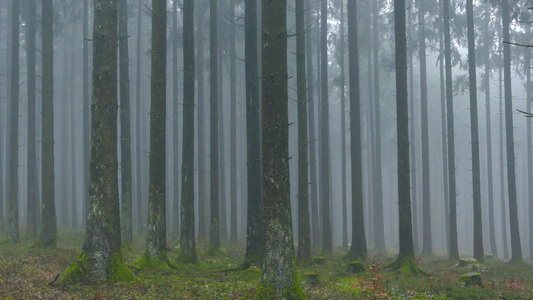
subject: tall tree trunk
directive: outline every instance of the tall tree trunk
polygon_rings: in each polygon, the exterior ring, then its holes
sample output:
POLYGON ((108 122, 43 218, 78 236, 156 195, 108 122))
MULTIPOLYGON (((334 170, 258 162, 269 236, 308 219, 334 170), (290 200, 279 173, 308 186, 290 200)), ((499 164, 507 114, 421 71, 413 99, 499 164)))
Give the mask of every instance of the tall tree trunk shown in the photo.
POLYGON ((208 219, 207 214, 207 196, 206 179, 208 173, 206 169, 206 148, 205 111, 204 86, 204 33, 203 35, 205 5, 204 0, 197 4, 199 6, 196 11, 198 23, 196 32, 197 42, 197 53, 196 68, 197 72, 196 76, 198 85, 197 89, 198 93, 197 97, 198 105, 198 161, 198 235, 198 240, 202 241, 206 241, 208 235, 207 230, 208 219))
POLYGON ((474 259, 482 260, 484 256, 482 230, 481 194, 480 171, 479 143, 477 97, 476 61, 475 58, 476 53, 474 26, 473 0, 466 0, 467 23, 468 37, 468 53, 469 75, 470 108, 471 130, 472 162, 473 198, 474 226, 474 259))
MULTIPOLYGON (((485 66, 484 82, 485 90, 486 112, 486 119, 487 141, 487 172, 488 180, 487 184, 488 190, 489 225, 490 250, 496 258, 498 254, 496 243, 494 217, 494 197, 492 155, 492 139, 491 108, 490 101, 491 103, 490 90, 490 67, 488 63, 485 66)), ((487 57, 487 63, 489 60, 487 57)), ((489 53, 487 50, 487 54, 489 53)))
POLYGON ((42 161, 42 227, 38 242, 44 247, 55 247, 57 243, 57 229, 55 205, 55 181, 54 158, 54 116, 53 99, 54 95, 53 86, 53 0, 43 0, 42 3, 42 128, 42 153, 41 157, 42 161))
POLYGON ((74 284, 86 281, 107 281, 116 282, 133 280, 133 275, 124 264, 121 252, 120 218, 118 184, 117 125, 117 110, 118 106, 117 95, 117 3, 112 1, 96 0, 94 8, 94 21, 93 40, 94 46, 92 120, 90 187, 90 194, 89 212, 83 247, 80 254, 70 267, 59 275, 56 282, 60 284, 74 284))
POLYGON ((131 158, 131 140, 130 117, 130 94, 129 71, 128 33, 127 24, 128 19, 127 12, 127 0, 119 0, 118 4, 119 8, 119 46, 120 90, 120 127, 121 131, 120 135, 121 149, 121 220, 122 229, 121 227, 122 244, 127 247, 131 247, 133 239, 132 227, 132 181, 131 158))
POLYGON ((27 176, 27 235, 32 238, 37 236, 38 225, 37 221, 38 208, 39 202, 38 191, 36 143, 36 59, 36 25, 35 18, 37 17, 35 0, 29 0, 27 4, 28 13, 26 28, 26 47, 27 69, 27 81, 28 121, 28 125, 27 176))
POLYGON ((262 203, 262 190, 261 145, 260 108, 259 93, 258 38, 257 30, 258 28, 257 0, 245 0, 245 61, 246 83, 246 107, 247 165, 248 208, 247 209, 247 236, 245 260, 242 267, 246 268, 261 261, 263 248, 263 233, 262 224, 263 220, 262 203))
POLYGON ((178 5, 177 1, 173 1, 173 8, 172 47, 173 62, 172 69, 173 74, 172 78, 173 88, 172 94, 173 98, 173 167, 173 198, 172 231, 174 240, 179 238, 179 193, 179 151, 178 153, 179 144, 178 140, 179 138, 178 121, 179 113, 178 108, 179 106, 178 89, 179 82, 178 77, 178 13, 178 5))
MULTIPOLYGON (((4 132, 4 128, 1 128, 0 131, 0 234, 3 233, 4 227, 4 215, 5 187, 4 178, 5 180, 4 171, 4 163, 5 153, 4 132)), ((8 81, 9 76, 7 76, 7 66, 6 64, 5 74, 0 74, 2 77, 6 79, 5 81, 6 91, 7 89, 8 81)), ((0 12, 0 26, 4 26, 2 18, 2 14, 0 12)), ((0 112, 4 108, 3 104, 0 104, 0 112)), ((0 99, 3 96, 0 90, 0 99)), ((10 61, 7 58, 6 61, 10 61)), ((0 34, 1 36, 1 29, 0 34)), ((7 37, 6 40, 7 43, 7 37)), ((7 93, 6 96, 7 99, 7 93)))
POLYGON ((261 282, 255 296, 259 299, 277 299, 286 298, 303 299, 305 296, 299 285, 296 272, 291 218, 288 140, 288 99, 287 66, 286 0, 262 1, 262 20, 263 52, 262 56, 263 84, 262 98, 263 158, 263 200, 264 218, 263 222, 264 234, 264 247, 261 282))
POLYGON ((137 32, 136 57, 137 61, 136 72, 136 117, 135 115, 136 123, 136 146, 137 150, 136 161, 136 208, 137 230, 139 233, 144 231, 142 208, 143 199, 142 178, 142 157, 144 154, 141 150, 141 106, 142 108, 141 92, 142 59, 141 47, 142 41, 142 6, 143 0, 138 0, 137 7, 137 32))
POLYGON ((183 5, 183 32, 184 82, 183 123, 182 178, 181 216, 180 237, 180 242, 181 246, 178 259, 183 262, 191 262, 195 263, 197 259, 195 244, 194 203, 194 91, 195 87, 194 80, 195 76, 194 37, 194 0, 184 0, 183 5))
MULTIPOLYGON (((308 93, 308 106, 309 138, 309 150, 310 180, 310 191, 311 213, 312 248, 317 248, 320 242, 319 233, 318 200, 317 164, 316 144, 315 107, 315 101, 314 92, 316 88, 313 81, 314 79, 312 51, 312 30, 307 30, 306 48, 308 55, 306 56, 307 64, 307 84, 309 88, 308 93)), ((312 12, 310 0, 307 0, 306 17, 306 28, 311 27, 314 22, 312 18, 312 12)))
MULTIPOLYGON (((76 118, 75 103, 75 91, 76 71, 74 67, 75 65, 75 52, 71 50, 70 55, 70 63, 71 67, 70 86, 71 86, 69 99, 71 99, 70 112, 71 125, 70 126, 70 163, 71 161, 70 176, 72 181, 70 202, 72 203, 70 216, 71 224, 72 228, 78 228, 77 204, 78 205, 77 191, 76 160, 76 150, 75 126, 74 126, 76 118)), ((74 40, 77 27, 77 20, 74 20, 74 22, 71 33, 71 40, 74 40)))
POLYGON ((90 104, 91 104, 89 82, 89 34, 88 30, 89 22, 88 18, 89 8, 89 0, 84 0, 83 5, 83 48, 82 52, 83 58, 83 151, 83 192, 82 205, 83 209, 82 216, 82 226, 85 227, 87 219, 89 204, 89 172, 90 150, 90 104))
MULTIPOLYGON (((511 262, 519 264, 523 263, 521 244, 519 232, 518 215, 516 183, 515 164, 514 135, 512 101, 511 78, 511 63, 510 44, 504 43, 503 48, 504 87, 505 95, 505 116, 507 165, 509 209, 511 240, 511 249, 512 253, 511 262)), ((510 16, 507 0, 501 0, 502 9, 503 41, 510 42, 509 25, 510 27, 510 16)))
POLYGON ((220 225, 219 216, 220 212, 219 208, 220 202, 219 186, 220 182, 219 173, 219 118, 218 103, 219 99, 218 90, 218 43, 217 0, 210 0, 210 150, 210 190, 211 194, 210 199, 210 247, 217 249, 220 247, 220 225))
POLYGON ((18 192, 18 146, 19 94, 19 31, 20 27, 19 22, 19 16, 20 4, 19 0, 13 0, 12 6, 11 55, 11 96, 10 120, 9 142, 10 152, 10 156, 8 164, 8 184, 7 223, 7 236, 10 241, 14 243, 20 243, 19 225, 18 192))
MULTIPOLYGON (((224 107, 223 76, 224 72, 223 53, 224 52, 222 47, 217 47, 218 55, 218 67, 219 69, 217 79, 219 83, 218 86, 218 116, 219 114, 218 128, 219 170, 219 197, 220 201, 219 214, 219 238, 223 241, 227 241, 227 234, 228 230, 227 223, 227 210, 226 187, 226 179, 225 174, 226 174, 224 138, 224 107)), ((219 20, 217 28, 223 26, 222 22, 219 20)), ((221 10, 219 6, 218 11, 219 15, 221 10)))
POLYGON ((446 86, 447 120, 448 172, 449 196, 449 204, 450 242, 450 249, 449 254, 451 259, 457 259, 459 256, 458 250, 457 231, 456 197, 455 159, 454 123, 453 104, 452 76, 451 47, 449 11, 450 9, 450 0, 444 0, 443 5, 444 29, 445 62, 446 86))
POLYGON ((411 273, 418 273, 419 271, 416 265, 413 240, 410 195, 410 175, 409 152, 409 127, 408 104, 407 79, 407 62, 405 10, 405 0, 394 0, 394 7, 395 23, 396 91, 397 123, 398 155, 398 195, 399 217, 399 233, 400 241, 398 259, 390 265, 395 269, 401 268, 402 272, 411 273))
POLYGON ((230 136, 230 195, 231 202, 230 219, 230 242, 237 242, 238 238, 237 233, 237 167, 237 127, 236 123, 237 119, 236 107, 237 105, 237 99, 236 90, 237 86, 236 77, 236 65, 235 61, 236 53, 236 45, 235 28, 236 24, 235 11, 235 0, 230 0, 229 15, 230 21, 230 48, 230 102, 231 100, 230 109, 231 113, 230 136))
MULTIPOLYGON (((533 251, 533 150, 531 120, 531 118, 527 118, 527 154, 528 160, 527 164, 528 170, 528 211, 529 221, 528 219, 529 235, 528 237, 529 241, 529 248, 530 258, 533 251)), ((524 60, 525 60, 526 80, 526 111, 531 114, 531 95, 531 72, 530 68, 531 64, 531 53, 526 50, 524 60)), ((532 31, 528 30, 528 34, 532 31)))
POLYGON ((499 72, 499 113, 500 143, 500 171, 501 169, 500 178, 500 188, 501 210, 502 243, 504 259, 508 259, 509 256, 508 251, 508 239, 507 235, 508 231, 508 226, 506 214, 505 195, 505 174, 504 155, 505 151, 504 144, 504 126, 503 101, 504 101, 503 94, 503 75, 502 68, 500 65, 499 72))
POLYGON ((330 165, 329 154, 330 150, 329 143, 329 101, 328 78, 328 58, 327 35, 328 31, 327 20, 328 11, 327 6, 327 0, 321 0, 321 30, 320 34, 321 40, 320 44, 321 46, 321 113, 322 117, 320 129, 321 165, 320 179, 321 185, 322 218, 323 222, 322 227, 323 234, 322 238, 323 242, 323 253, 331 253, 333 248, 332 241, 332 236, 330 202, 330 165))
POLYGON ((364 227, 363 194, 362 169, 361 116, 359 77, 358 31, 357 16, 357 1, 349 1, 348 6, 349 66, 350 94, 350 139, 351 147, 352 209, 352 239, 350 253, 350 260, 365 259, 367 254, 367 247, 364 227))
POLYGON ((297 260, 298 264, 303 265, 312 263, 311 250, 311 241, 309 217, 309 199, 308 184, 309 180, 308 171, 308 142, 307 113, 307 90, 306 67, 305 30, 304 0, 296 0, 295 6, 297 43, 296 47, 297 79, 298 141, 298 245, 297 260))
POLYGON ((149 264, 164 261, 168 263, 168 259, 166 255, 166 176, 165 168, 166 156, 166 70, 167 43, 166 41, 167 33, 167 22, 166 0, 152 0, 152 36, 151 59, 151 98, 150 121, 149 188, 149 196, 147 234, 147 242, 145 256, 149 264))
POLYGON ((345 92, 345 53, 344 6, 344 0, 339 0, 340 8, 340 41, 338 46, 339 56, 339 64, 341 72, 340 79, 341 121, 341 184, 342 192, 341 190, 342 212, 342 245, 343 249, 348 249, 348 229, 347 214, 346 171, 346 123, 345 119, 346 115, 345 92))
POLYGON ((374 152, 376 162, 376 166, 374 178, 374 190, 373 205, 374 221, 374 236, 375 250, 379 252, 384 252, 386 249, 384 229, 383 204, 382 170, 381 151, 381 121, 380 84, 379 61, 379 31, 379 12, 377 4, 378 1, 372 1, 373 13, 373 42, 374 92, 375 136, 376 142, 374 152))

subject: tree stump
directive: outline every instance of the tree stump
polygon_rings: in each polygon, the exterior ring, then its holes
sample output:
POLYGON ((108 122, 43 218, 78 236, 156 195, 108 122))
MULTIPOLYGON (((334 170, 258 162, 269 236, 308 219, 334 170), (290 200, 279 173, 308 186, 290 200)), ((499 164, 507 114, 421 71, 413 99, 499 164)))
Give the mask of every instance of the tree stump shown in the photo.
POLYGON ((311 285, 315 286, 321 283, 318 277, 318 274, 314 272, 305 272, 303 276, 305 281, 311 285))
POLYGON ((354 262, 349 262, 347 265, 347 270, 348 272, 356 274, 362 272, 366 270, 366 267, 361 262, 357 261, 352 261, 354 262))
POLYGON ((460 278, 460 283, 464 285, 465 286, 482 286, 482 281, 480 273, 465 273, 467 274, 463 274, 460 278))
POLYGON ((323 265, 325 262, 325 258, 323 257, 314 257, 313 260, 316 264, 321 265, 323 265))

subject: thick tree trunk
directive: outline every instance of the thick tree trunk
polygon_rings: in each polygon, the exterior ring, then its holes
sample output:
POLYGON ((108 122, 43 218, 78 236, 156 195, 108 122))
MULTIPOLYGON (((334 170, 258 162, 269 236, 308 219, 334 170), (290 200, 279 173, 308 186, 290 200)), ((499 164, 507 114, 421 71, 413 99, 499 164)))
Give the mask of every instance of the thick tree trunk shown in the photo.
POLYGON ((11 48, 11 78, 10 99, 11 105, 9 117, 10 121, 9 141, 10 155, 8 163, 8 192, 7 215, 7 236, 11 243, 20 243, 19 225, 18 192, 19 187, 18 176, 18 140, 19 100, 19 31, 20 27, 19 22, 19 18, 20 4, 19 0, 13 0, 12 8, 11 48))
POLYGON ((194 201, 194 93, 195 85, 194 80, 195 76, 194 63, 194 0, 184 0, 183 5, 183 30, 184 48, 183 52, 184 62, 184 76, 183 129, 182 184, 181 211, 180 242, 181 246, 178 259, 183 262, 190 262, 195 263, 197 259, 195 244, 194 201))
POLYGON ((309 217, 309 188, 308 184, 309 180, 308 171, 308 142, 307 113, 307 91, 306 66, 305 33, 304 0, 296 0, 295 4, 297 43, 296 47, 297 79, 298 141, 298 242, 297 263, 303 265, 312 263, 311 250, 311 241, 309 217))
POLYGON ((283 298, 298 299, 305 298, 298 282, 295 265, 290 202, 290 189, 288 139, 288 98, 287 65, 286 0, 262 1, 263 66, 262 118, 263 138, 263 174, 262 181, 264 190, 263 199, 264 218, 263 222, 264 234, 264 247, 261 282, 255 296, 258 299, 279 299, 283 298))
POLYGON ((261 180, 262 176, 261 161, 261 138, 259 90, 258 44, 257 25, 257 0, 246 0, 245 5, 245 55, 246 89, 246 107, 247 165, 248 208, 247 209, 247 236, 245 260, 242 267, 246 268, 261 261, 263 246, 263 236, 262 221, 263 217, 262 206, 262 185, 261 180))
POLYGON ((149 187, 149 193, 147 235, 147 242, 145 256, 150 264, 150 260, 161 260, 168 261, 166 254, 166 176, 165 168, 166 154, 166 70, 167 43, 166 41, 167 29, 166 23, 167 17, 166 4, 166 0, 153 0, 152 5, 152 36, 151 59, 151 99, 150 122, 149 187))
POLYGON ((448 163, 449 204, 450 208, 449 211, 450 229, 449 233, 450 237, 450 248, 449 252, 450 258, 455 259, 459 257, 458 249, 457 232, 456 196, 455 160, 455 156, 454 123, 453 105, 452 72, 450 26, 450 22, 449 18, 450 14, 450 0, 443 0, 444 31, 445 61, 446 86, 447 120, 447 141, 448 163))
POLYGON ((127 247, 131 247, 133 239, 132 234, 132 182, 131 157, 131 140, 130 117, 130 94, 129 71, 128 33, 127 24, 128 19, 127 12, 127 0, 119 0, 118 4, 119 6, 119 48, 120 88, 120 118, 121 166, 121 227, 122 244, 127 247))
POLYGON ((54 160, 54 135, 53 80, 53 0, 43 0, 42 3, 42 128, 42 153, 41 157, 42 161, 42 227, 39 239, 39 243, 44 247, 55 247, 57 243, 57 230, 55 204, 55 183, 54 160))
MULTIPOLYGON (((505 113, 507 168, 508 190, 511 240, 511 249, 512 253, 511 262, 519 264, 523 263, 521 244, 519 232, 517 200, 515 162, 514 137, 512 101, 511 78, 511 63, 510 44, 504 43, 503 48, 504 87, 505 95, 505 113)), ((510 36, 509 32, 510 22, 510 16, 507 0, 502 0, 501 5, 502 10, 503 40, 505 42, 510 42, 510 36)))
POLYGON ((320 180, 321 184, 321 197, 322 227, 323 253, 331 253, 333 248, 332 239, 330 189, 330 161, 329 156, 330 152, 329 129, 329 110, 328 69, 328 58, 327 35, 328 31, 327 20, 328 11, 327 6, 327 0, 321 0, 321 30, 320 34, 321 56, 321 114, 322 116, 320 128, 320 142, 321 152, 320 156, 321 164, 320 180))
POLYGON ((36 9, 36 0, 29 0, 27 4, 26 44, 27 74, 27 85, 28 117, 28 124, 27 175, 27 236, 32 238, 37 236, 38 225, 37 221, 38 217, 38 206, 39 204, 37 171, 36 138, 36 48, 36 24, 35 19, 37 18, 36 9))
POLYGON ((477 96, 476 62, 475 57, 476 54, 474 26, 473 0, 466 0, 467 23, 468 37, 468 53, 469 75, 470 108, 471 130, 472 164, 473 201, 474 225, 474 259, 482 260, 484 256, 482 230, 481 194, 480 171, 479 144, 477 96))
POLYGON ((428 127, 429 127, 428 117, 429 113, 428 106, 427 83, 426 60, 426 51, 425 16, 424 3, 420 0, 418 1, 419 45, 420 73, 421 112, 421 129, 422 137, 421 141, 422 145, 422 185, 423 231, 423 242, 422 253, 425 255, 433 255, 431 216, 430 180, 429 137, 428 127))

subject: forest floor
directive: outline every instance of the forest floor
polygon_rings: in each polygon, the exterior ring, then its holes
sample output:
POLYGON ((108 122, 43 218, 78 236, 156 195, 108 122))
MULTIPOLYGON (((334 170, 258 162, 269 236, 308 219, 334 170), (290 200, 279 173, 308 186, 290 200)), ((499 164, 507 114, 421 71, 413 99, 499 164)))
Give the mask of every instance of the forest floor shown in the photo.
MULTIPOLYGON (((246 299, 253 298, 254 290, 260 280, 260 269, 255 266, 243 271, 228 271, 241 263, 244 252, 244 243, 234 247, 222 248, 222 254, 215 256, 205 255, 206 245, 198 244, 199 263, 195 265, 178 265, 178 270, 161 271, 153 270, 134 270, 137 280, 131 283, 79 285, 58 287, 50 285, 59 272, 65 269, 77 255, 83 241, 83 232, 61 232, 57 249, 47 250, 35 249, 31 247, 34 241, 25 239, 20 245, 0 244, 0 299, 205 299, 246 299)), ((364 272, 355 274, 346 271, 347 261, 342 259, 343 251, 324 258, 326 263, 298 269, 298 275, 305 293, 311 299, 533 299, 533 266, 512 266, 505 262, 489 258, 482 263, 469 264, 465 267, 458 267, 457 262, 442 258, 426 258, 418 259, 419 267, 430 275, 407 275, 385 270, 382 266, 394 259, 394 254, 370 256, 364 272), (481 273, 482 286, 465 286, 460 283, 460 276, 471 271, 481 273), (310 272, 317 273, 318 282, 307 279, 310 272)), ((131 264, 143 254, 145 240, 140 238, 135 241, 134 250, 123 253, 127 264, 131 264)), ((172 261, 177 252, 174 246, 169 255, 172 261)))

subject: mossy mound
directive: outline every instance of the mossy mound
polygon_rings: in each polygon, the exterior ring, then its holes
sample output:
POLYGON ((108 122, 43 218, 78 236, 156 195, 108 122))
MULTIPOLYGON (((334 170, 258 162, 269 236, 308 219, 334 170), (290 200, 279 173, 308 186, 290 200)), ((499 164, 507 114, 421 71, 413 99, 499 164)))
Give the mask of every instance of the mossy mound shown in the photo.
POLYGON ((320 257, 315 257, 313 258, 313 262, 319 265, 323 265, 325 262, 325 258, 322 256, 318 256, 320 257))
POLYGON ((160 253, 159 257, 154 259, 146 252, 144 254, 140 259, 135 262, 135 264, 138 268, 143 269, 152 269, 162 271, 169 271, 176 268, 168 259, 167 255, 165 251, 161 252, 163 253, 160 253))
POLYGON ((479 262, 476 259, 472 258, 462 258, 458 260, 456 265, 457 267, 461 267, 463 268, 473 264, 477 264, 479 262))
POLYGON ((295 280, 293 287, 287 288, 283 293, 277 294, 274 285, 268 285, 260 284, 256 290, 254 296, 254 300, 264 300, 279 299, 294 300, 307 299, 306 295, 303 292, 297 280, 295 280))
POLYGON ((352 261, 347 264, 346 270, 351 273, 357 274, 358 273, 363 272, 367 269, 366 268, 363 263, 362 263, 358 261, 352 261))
POLYGON ((396 261, 390 263, 384 266, 384 268, 392 271, 396 271, 408 275, 428 275, 427 273, 418 268, 414 254, 415 253, 410 253, 410 254, 402 257, 398 257, 396 261))
POLYGON ((176 263, 180 264, 196 264, 198 263, 198 259, 195 253, 193 256, 186 253, 181 249, 180 249, 177 256, 175 260, 176 263))
POLYGON ((480 273, 466 273, 461 276, 459 281, 460 281, 461 284, 465 286, 476 286, 480 287, 483 286, 483 285, 480 273))
POLYGON ((307 272, 303 274, 303 277, 305 281, 306 282, 313 286, 319 285, 320 284, 320 280, 317 273, 313 272, 307 272))

